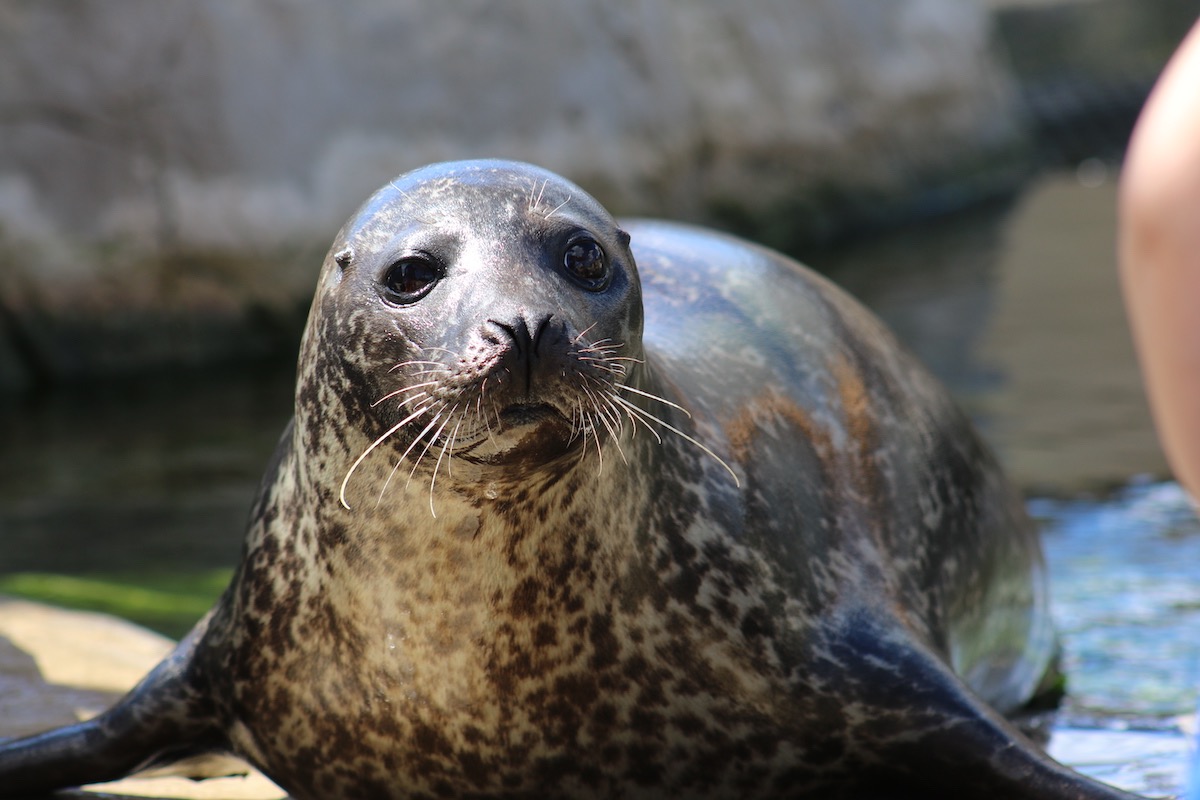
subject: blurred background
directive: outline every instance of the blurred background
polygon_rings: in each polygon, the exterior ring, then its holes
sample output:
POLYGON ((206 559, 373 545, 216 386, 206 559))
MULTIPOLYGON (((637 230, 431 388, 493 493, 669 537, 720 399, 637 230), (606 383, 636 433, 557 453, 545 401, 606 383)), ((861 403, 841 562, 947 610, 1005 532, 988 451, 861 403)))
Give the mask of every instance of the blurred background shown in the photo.
POLYGON ((1119 299, 1114 248, 1116 180, 1131 126, 1157 74, 1200 11, 1200 0, 621 0, 318 3, 314 0, 87 3, 62 0, 11 0, 0 5, 0 591, 115 612, 177 637, 207 609, 231 573, 253 491, 290 410, 296 348, 318 268, 337 229, 371 191, 395 174, 434 160, 495 155, 533 161, 574 179, 617 213, 686 219, 733 231, 787 251, 845 286, 881 315, 953 390, 1001 455, 1044 526, 1057 615, 1065 636, 1070 695, 1053 746, 1071 763, 1140 790, 1175 791, 1200 665, 1193 634, 1200 622, 1200 530, 1155 441, 1119 299))

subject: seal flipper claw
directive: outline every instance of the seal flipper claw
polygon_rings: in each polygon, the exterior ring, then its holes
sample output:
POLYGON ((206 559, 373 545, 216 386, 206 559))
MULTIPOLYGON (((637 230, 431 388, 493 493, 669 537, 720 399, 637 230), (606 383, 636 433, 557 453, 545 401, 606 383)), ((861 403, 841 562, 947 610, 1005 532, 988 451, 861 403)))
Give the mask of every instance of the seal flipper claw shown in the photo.
MULTIPOLYGON (((68 787, 106 782, 164 765, 227 749, 212 714, 200 713, 201 694, 189 684, 187 670, 205 625, 203 621, 187 638, 116 705, 93 719, 28 737, 0 743, 0 797, 24 797, 68 787)), ((212 774, 191 772, 188 777, 212 777, 212 774)))

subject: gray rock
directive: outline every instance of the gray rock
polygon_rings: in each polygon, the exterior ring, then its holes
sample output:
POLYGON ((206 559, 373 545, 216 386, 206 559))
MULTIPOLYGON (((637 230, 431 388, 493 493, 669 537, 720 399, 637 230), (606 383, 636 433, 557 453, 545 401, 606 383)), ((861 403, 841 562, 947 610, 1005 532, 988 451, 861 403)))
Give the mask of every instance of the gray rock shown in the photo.
POLYGON ((430 161, 469 156, 503 156, 534 161, 575 179, 619 212, 725 222, 781 238, 828 225, 834 199, 857 196, 871 213, 948 174, 961 189, 1020 138, 1009 83, 988 50, 988 14, 979 0, 748 0, 734 5, 723 0, 596 0, 430 3, 371 0, 348 5, 299 0, 251 3, 211 0, 182 4, 15 0, 0 6, 0 382, 11 384, 160 363, 267 354, 291 348, 323 250, 345 216, 388 176, 430 161))

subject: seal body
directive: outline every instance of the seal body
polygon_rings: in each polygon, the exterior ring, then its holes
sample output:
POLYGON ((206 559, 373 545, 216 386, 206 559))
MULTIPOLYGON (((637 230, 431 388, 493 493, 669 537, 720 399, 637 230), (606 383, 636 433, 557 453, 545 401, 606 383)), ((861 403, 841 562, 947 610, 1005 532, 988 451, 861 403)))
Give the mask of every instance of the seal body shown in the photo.
POLYGON ((127 699, 96 721, 0 748, 0 787, 39 789, 97 780, 202 752, 232 752, 255 764, 297 798, 484 797, 958 797, 1105 798, 1124 796, 1053 763, 1004 719, 1034 697, 1054 663, 1037 535, 988 451, 942 390, 871 315, 828 282, 778 254, 721 234, 654 221, 619 224, 578 187, 530 165, 484 161, 440 164, 402 176, 371 198, 339 235, 324 266, 300 355, 296 411, 256 500, 241 565, 217 607, 127 699))

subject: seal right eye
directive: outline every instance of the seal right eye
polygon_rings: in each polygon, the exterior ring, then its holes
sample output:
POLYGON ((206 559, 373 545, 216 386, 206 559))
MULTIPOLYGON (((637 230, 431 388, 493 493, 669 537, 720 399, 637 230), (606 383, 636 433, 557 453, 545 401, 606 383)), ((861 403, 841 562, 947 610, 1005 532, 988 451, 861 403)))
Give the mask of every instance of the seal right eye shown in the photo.
POLYGON ((425 257, 409 257, 396 262, 387 269, 383 277, 382 285, 386 299, 399 304, 411 304, 421 299, 428 293, 441 277, 441 273, 437 266, 425 257))
POLYGON ((589 237, 584 236, 570 242, 563 256, 563 265, 568 275, 585 289, 595 292, 601 291, 607 287, 612 275, 610 266, 603 250, 597 242, 589 237))

